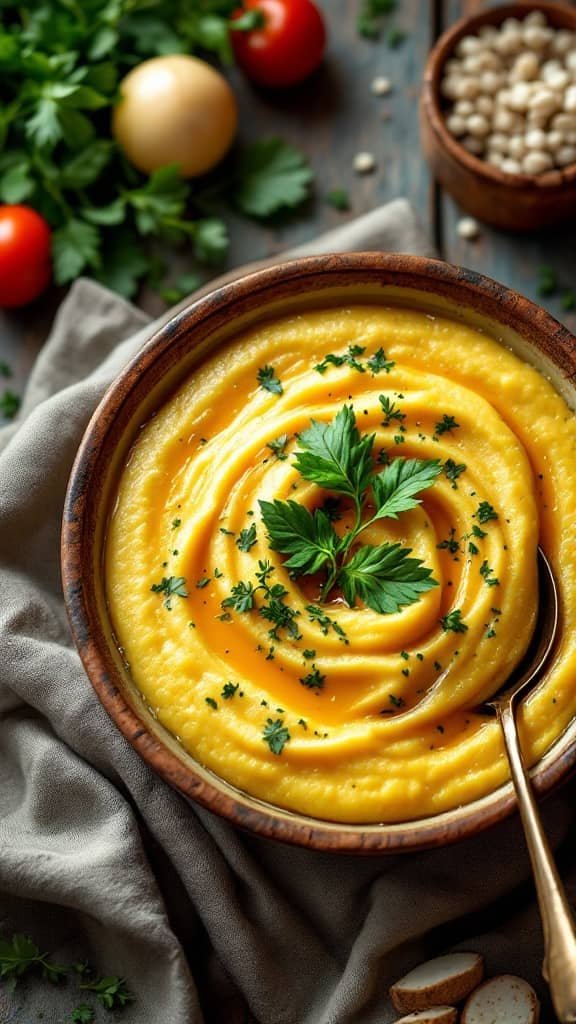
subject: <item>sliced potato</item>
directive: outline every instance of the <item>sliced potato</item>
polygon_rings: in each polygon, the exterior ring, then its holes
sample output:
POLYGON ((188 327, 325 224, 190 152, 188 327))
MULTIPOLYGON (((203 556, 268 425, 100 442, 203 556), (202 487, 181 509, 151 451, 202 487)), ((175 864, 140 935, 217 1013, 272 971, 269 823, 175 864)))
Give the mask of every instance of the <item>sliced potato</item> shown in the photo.
POLYGON ((462 1011, 461 1024, 491 1024, 495 1021, 504 1021, 508 1024, 538 1024, 540 1013, 540 1006, 538 998, 532 987, 522 978, 511 975, 499 975, 485 982, 470 995, 462 1011))
POLYGON ((426 1010, 432 1007, 453 1005, 465 999, 482 981, 484 970, 483 958, 480 954, 469 952, 445 955, 423 963, 411 971, 392 986, 390 990, 390 996, 396 1009, 404 1013, 420 1010, 426 1010))
POLYGON ((396 1024, 456 1024, 457 1020, 457 1009, 449 1006, 438 1006, 427 1010, 417 1011, 401 1018, 396 1021, 396 1024))

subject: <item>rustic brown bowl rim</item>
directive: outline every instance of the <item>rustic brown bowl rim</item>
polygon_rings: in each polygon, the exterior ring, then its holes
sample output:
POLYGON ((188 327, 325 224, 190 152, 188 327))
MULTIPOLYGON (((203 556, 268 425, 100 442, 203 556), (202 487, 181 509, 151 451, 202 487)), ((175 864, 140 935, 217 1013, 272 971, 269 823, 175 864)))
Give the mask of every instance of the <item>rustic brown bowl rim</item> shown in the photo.
POLYGON ((563 4, 538 2, 538 0, 527 0, 523 2, 485 9, 476 14, 461 18, 441 35, 430 52, 424 70, 422 90, 422 107, 424 115, 428 117, 439 144, 458 162, 478 177, 513 189, 531 187, 544 191, 562 190, 576 181, 576 162, 562 169, 551 170, 541 175, 511 174, 502 171, 466 150, 448 130, 440 96, 441 77, 445 63, 453 54, 456 45, 465 35, 474 34, 484 25, 498 25, 509 17, 522 17, 537 9, 561 20, 571 19, 576 32, 576 9, 563 4))
MULTIPOLYGON (((91 517, 97 514, 98 490, 96 469, 105 463, 106 445, 115 446, 118 438, 117 417, 126 402, 140 405, 147 383, 162 360, 169 358, 173 367, 190 347, 190 332, 209 334, 234 313, 266 307, 268 301, 355 285, 393 286, 438 295, 471 312, 477 311, 498 324, 510 327, 550 357, 568 380, 576 379, 576 339, 546 311, 504 286, 472 271, 425 257, 369 252, 307 257, 257 271, 209 292, 160 327, 110 385, 88 424, 74 462, 64 507, 61 550, 64 598, 74 640, 94 690, 117 727, 149 766, 183 795, 254 834, 321 851, 374 854, 417 850, 446 845, 481 831, 509 815, 517 804, 510 783, 487 797, 441 815, 399 824, 350 825, 310 818, 256 800, 215 778, 213 783, 188 763, 184 763, 149 730, 145 716, 123 689, 120 672, 104 636, 96 595, 95 573, 85 571, 93 564, 94 532, 90 530, 91 517)), ((576 737, 554 757, 548 752, 532 771, 535 790, 542 795, 564 779, 576 764, 576 737)))

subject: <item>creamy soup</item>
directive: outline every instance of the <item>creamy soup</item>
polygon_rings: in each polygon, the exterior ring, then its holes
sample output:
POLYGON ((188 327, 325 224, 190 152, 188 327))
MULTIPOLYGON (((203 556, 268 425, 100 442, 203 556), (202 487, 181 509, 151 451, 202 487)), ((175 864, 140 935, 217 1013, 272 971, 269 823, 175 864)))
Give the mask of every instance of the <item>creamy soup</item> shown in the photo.
POLYGON ((529 644, 537 614, 537 544, 544 545, 560 582, 564 617, 563 642, 542 686, 520 715, 524 750, 531 763, 557 738, 575 713, 576 633, 576 419, 545 377, 483 333, 454 321, 397 308, 354 306, 280 318, 246 332, 203 362, 139 433, 122 474, 107 540, 106 583, 111 616, 133 679, 158 719, 196 760, 242 790, 274 804, 323 819, 355 823, 406 821, 452 808, 491 792, 509 775, 498 726, 480 706, 508 678, 529 644), (310 468, 320 445, 333 440, 337 415, 355 425, 355 452, 336 452, 336 461, 356 457, 364 439, 364 487, 356 495, 328 485, 324 463, 317 482, 310 468), (289 518, 319 535, 290 540, 289 518), (270 518, 274 509, 284 521, 284 534, 270 518), (392 569, 377 558, 388 551, 392 569))

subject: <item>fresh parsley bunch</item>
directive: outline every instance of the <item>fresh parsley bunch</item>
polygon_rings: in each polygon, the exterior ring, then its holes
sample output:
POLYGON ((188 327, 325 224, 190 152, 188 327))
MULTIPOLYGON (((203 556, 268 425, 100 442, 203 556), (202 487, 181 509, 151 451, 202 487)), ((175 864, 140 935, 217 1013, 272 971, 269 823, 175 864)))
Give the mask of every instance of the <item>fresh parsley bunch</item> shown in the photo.
MULTIPOLYGON (((29 204, 44 216, 53 229, 54 279, 59 285, 68 283, 85 272, 130 298, 144 278, 157 284, 162 275, 162 263, 142 246, 142 239, 157 238, 190 244, 194 258, 208 264, 219 262, 226 253, 228 242, 224 221, 195 194, 195 206, 190 216, 192 189, 174 166, 162 168, 146 178, 127 162, 110 134, 110 110, 118 98, 118 82, 129 69, 146 58, 176 53, 211 52, 223 63, 232 63, 229 16, 238 6, 237 0, 37 0, 28 3, 0 0, 0 202, 29 204)), ((251 216, 267 217, 283 206, 295 206, 306 197, 312 173, 299 152, 279 139, 267 139, 250 145, 221 184, 220 207, 225 191, 239 209, 251 216)))
POLYGON ((330 517, 322 507, 312 511, 294 500, 259 501, 271 549, 289 556, 284 564, 293 576, 326 573, 320 597, 325 600, 335 586, 340 587, 349 605, 354 606, 358 598, 380 614, 392 613, 418 600, 420 595, 438 585, 431 572, 420 560, 409 557, 411 550, 397 543, 355 546, 360 534, 377 521, 386 517, 397 519, 399 514, 420 505, 419 494, 435 482, 442 470, 441 460, 397 459, 376 474, 373 454, 375 435, 360 436, 352 406, 344 405, 330 424, 312 421, 310 428, 299 435, 299 447, 294 464, 303 478, 350 501, 354 509, 354 523, 349 531, 339 537, 330 517), (372 514, 364 518, 369 495, 373 509, 372 514))

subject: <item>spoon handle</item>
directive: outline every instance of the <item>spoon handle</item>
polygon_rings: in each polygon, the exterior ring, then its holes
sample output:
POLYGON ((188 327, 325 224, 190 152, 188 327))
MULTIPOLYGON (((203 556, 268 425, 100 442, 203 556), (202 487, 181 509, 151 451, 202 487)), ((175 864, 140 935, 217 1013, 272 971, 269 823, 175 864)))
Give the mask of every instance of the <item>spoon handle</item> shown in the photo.
POLYGON ((497 705, 496 709, 503 733, 520 813, 533 870, 543 928, 545 950, 542 972, 549 985, 554 1007, 560 1024, 574 1024, 576 1020, 576 934, 573 920, 564 888, 557 871, 542 825, 530 782, 523 762, 513 705, 511 701, 503 705, 497 705))

